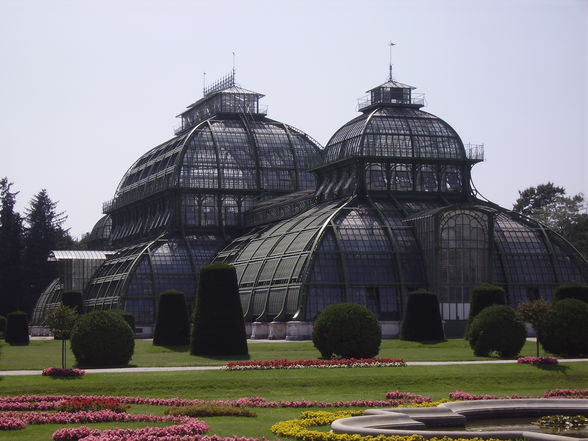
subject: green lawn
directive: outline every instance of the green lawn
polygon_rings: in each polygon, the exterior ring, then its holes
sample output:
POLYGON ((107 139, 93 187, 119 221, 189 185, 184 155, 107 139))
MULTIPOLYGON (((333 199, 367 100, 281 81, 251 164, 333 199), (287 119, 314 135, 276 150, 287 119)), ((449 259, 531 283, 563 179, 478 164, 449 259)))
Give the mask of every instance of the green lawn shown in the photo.
MULTIPOLYGON (((378 357, 397 358, 402 358, 408 361, 445 361, 468 360, 483 360, 488 358, 474 356, 471 349, 466 341, 461 339, 455 339, 444 342, 428 344, 395 340, 383 340, 378 357)), ((61 360, 61 342, 52 340, 34 340, 27 346, 12 346, 4 344, 1 349, 0 360, 0 370, 41 369, 52 366, 60 366, 61 360)), ((165 347, 153 345, 150 340, 137 340, 131 365, 144 367, 155 366, 196 366, 221 365, 232 359, 228 357, 211 358, 191 356, 187 346, 165 347)), ((256 360, 267 360, 283 358, 294 359, 318 359, 320 355, 311 342, 267 343, 256 343, 249 343, 250 358, 256 360)), ((528 342, 520 355, 535 355, 535 343, 528 342)), ((68 358, 70 365, 75 365, 75 359, 70 351, 68 358)))
MULTIPOLYGON (((555 388, 585 388, 588 383, 588 363, 566 363, 562 361, 559 365, 540 368, 535 366, 514 364, 419 366, 396 368, 312 369, 259 371, 205 371, 91 374, 75 379, 58 379, 39 376, 0 376, 0 395, 43 394, 85 394, 157 397, 178 397, 198 399, 232 399, 251 396, 260 396, 272 400, 306 400, 327 401, 360 399, 381 401, 388 391, 399 390, 427 395, 435 399, 446 397, 449 392, 460 390, 475 393, 541 395, 544 391, 555 388)), ((277 439, 269 430, 274 422, 298 417, 301 409, 271 409, 254 409, 258 416, 254 418, 232 417, 203 418, 212 427, 209 433, 223 436, 236 435, 277 439)), ((391 340, 384 341, 379 356, 404 358, 411 361, 424 360, 438 360, 475 359, 466 343, 460 340, 428 345, 391 340)), ((27 347, 12 347, 4 345, 0 357, 1 369, 38 369, 59 363, 59 342, 47 341, 36 341, 27 347)), ((140 366, 169 365, 221 364, 225 361, 189 356, 185 348, 170 349, 153 347, 150 342, 138 341, 136 354, 133 363, 140 366)), ((299 343, 254 343, 250 345, 251 358, 258 359, 288 358, 292 359, 317 358, 319 354, 309 342, 299 343)), ((0 440, 49 441, 53 432, 63 426, 59 425, 38 426, 30 425, 22 431, 0 431, 0 440)), ((130 412, 162 414, 165 408, 152 406, 133 406, 130 412)), ((533 355, 534 344, 528 344, 523 355, 533 355)), ((115 427, 115 423, 97 426, 115 427)))

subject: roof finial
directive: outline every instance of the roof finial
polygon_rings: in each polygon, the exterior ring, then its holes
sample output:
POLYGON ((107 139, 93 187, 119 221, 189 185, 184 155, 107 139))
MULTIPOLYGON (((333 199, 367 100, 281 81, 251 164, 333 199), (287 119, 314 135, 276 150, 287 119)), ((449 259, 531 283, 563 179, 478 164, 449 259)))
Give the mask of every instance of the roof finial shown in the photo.
POLYGON ((235 63, 235 53, 233 50, 232 55, 233 59, 233 63, 232 72, 234 78, 235 75, 235 70, 236 72, 235 63))
POLYGON ((389 43, 390 48, 389 53, 389 81, 393 81, 392 58, 392 47, 396 44, 392 42, 389 43))
POLYGON ((206 72, 203 72, 203 95, 206 94, 206 72))

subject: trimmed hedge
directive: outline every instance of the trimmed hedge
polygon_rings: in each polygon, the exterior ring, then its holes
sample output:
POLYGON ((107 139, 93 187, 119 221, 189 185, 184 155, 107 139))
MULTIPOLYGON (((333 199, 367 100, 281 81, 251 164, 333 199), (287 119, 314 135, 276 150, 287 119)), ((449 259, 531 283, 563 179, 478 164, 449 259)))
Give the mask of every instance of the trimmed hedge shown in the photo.
POLYGON ((190 327, 185 297, 184 293, 173 290, 169 290, 162 293, 159 298, 159 304, 153 340, 153 345, 188 345, 190 336, 190 327))
POLYGON ((582 301, 574 298, 567 298, 553 303, 552 307, 543 324, 540 337, 540 341, 544 349, 549 352, 554 354, 570 356, 588 355, 588 305, 582 301))
POLYGON ((70 290, 62 292, 62 304, 68 307, 75 309, 78 314, 83 314, 83 301, 81 291, 76 291, 70 290))
POLYGON ((13 345, 28 345, 30 341, 29 336, 27 314, 23 311, 16 311, 7 314, 5 339, 6 343, 13 345))
POLYGON ((6 328, 6 317, 1 315, 0 316, 0 336, 3 337, 5 336, 6 328))
POLYGON ((89 366, 118 366, 127 365, 131 359, 134 351, 134 332, 118 311, 108 310, 106 311, 95 311, 81 316, 74 327, 71 334, 71 348, 79 365, 89 366))
POLYGON ((569 282, 561 285, 556 288, 554 294, 554 302, 556 301, 563 300, 568 298, 572 298, 580 300, 588 304, 588 284, 584 283, 574 282, 569 282))
POLYGON ((345 358, 372 358, 378 354, 381 341, 381 328, 374 314, 364 306, 353 303, 337 303, 329 306, 322 310, 316 318, 313 325, 312 339, 314 345, 320 352, 323 358, 331 358, 336 355, 345 358))
POLYGON ((244 320, 240 301, 236 271, 233 266, 222 263, 214 263, 200 267, 200 271, 197 295, 193 316, 193 324, 190 345, 190 351, 192 355, 248 355, 247 343, 244 320))
POLYGON ((410 341, 434 341, 445 340, 445 338, 438 300, 436 295, 424 289, 412 292, 408 297, 405 311, 401 326, 400 339, 410 341))
POLYGON ((525 325, 522 319, 513 308, 505 305, 493 305, 485 308, 476 316, 471 325, 468 338, 471 347, 477 356, 488 356, 495 351, 500 358, 510 358, 518 355, 525 343, 527 335, 525 325))
POLYGON ((506 305, 506 295, 503 288, 489 283, 483 283, 476 286, 472 289, 470 300, 470 311, 467 328, 466 329, 465 338, 469 339, 469 330, 474 319, 484 308, 494 305, 506 305))

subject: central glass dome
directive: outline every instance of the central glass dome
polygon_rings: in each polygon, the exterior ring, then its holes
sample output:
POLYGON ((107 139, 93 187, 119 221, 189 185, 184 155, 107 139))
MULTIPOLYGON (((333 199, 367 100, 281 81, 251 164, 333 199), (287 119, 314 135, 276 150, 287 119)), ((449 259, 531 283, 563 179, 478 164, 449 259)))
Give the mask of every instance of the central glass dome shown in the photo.
POLYGON ((244 232, 245 214, 262 201, 298 192, 308 192, 316 187, 316 177, 307 170, 311 163, 316 162, 321 153, 319 145, 306 134, 289 125, 267 118, 265 110, 258 105, 263 95, 238 86, 232 73, 205 90, 202 98, 189 106, 179 116, 180 124, 175 131, 176 136, 145 153, 125 173, 112 200, 104 204, 104 211, 110 224, 110 240, 117 252, 98 269, 85 290, 85 304, 88 309, 122 308, 133 313, 139 326, 149 328, 153 323, 160 293, 168 289, 184 291, 190 304, 194 299, 200 266, 212 262, 215 255, 228 241, 244 232))

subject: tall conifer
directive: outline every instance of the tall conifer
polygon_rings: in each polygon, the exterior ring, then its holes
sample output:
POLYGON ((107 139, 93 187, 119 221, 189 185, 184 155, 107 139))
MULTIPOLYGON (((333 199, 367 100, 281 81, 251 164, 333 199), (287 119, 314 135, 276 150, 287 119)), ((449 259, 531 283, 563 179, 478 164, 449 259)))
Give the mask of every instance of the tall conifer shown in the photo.
POLYGON ((22 264, 21 260, 22 242, 22 220, 19 214, 14 211, 17 192, 11 192, 12 183, 5 177, 0 180, 0 315, 6 316, 10 312, 18 310, 20 305, 18 301, 21 294, 23 286, 22 279, 22 264))
POLYGON ((46 190, 44 189, 34 196, 26 213, 26 219, 28 226, 25 232, 24 239, 25 246, 23 260, 25 284, 24 295, 21 302, 21 309, 30 314, 36 301, 41 293, 52 280, 57 277, 57 267, 47 259, 51 250, 60 249, 71 247, 72 241, 67 230, 61 228, 67 217, 63 212, 56 212, 57 204, 51 200, 46 190))

